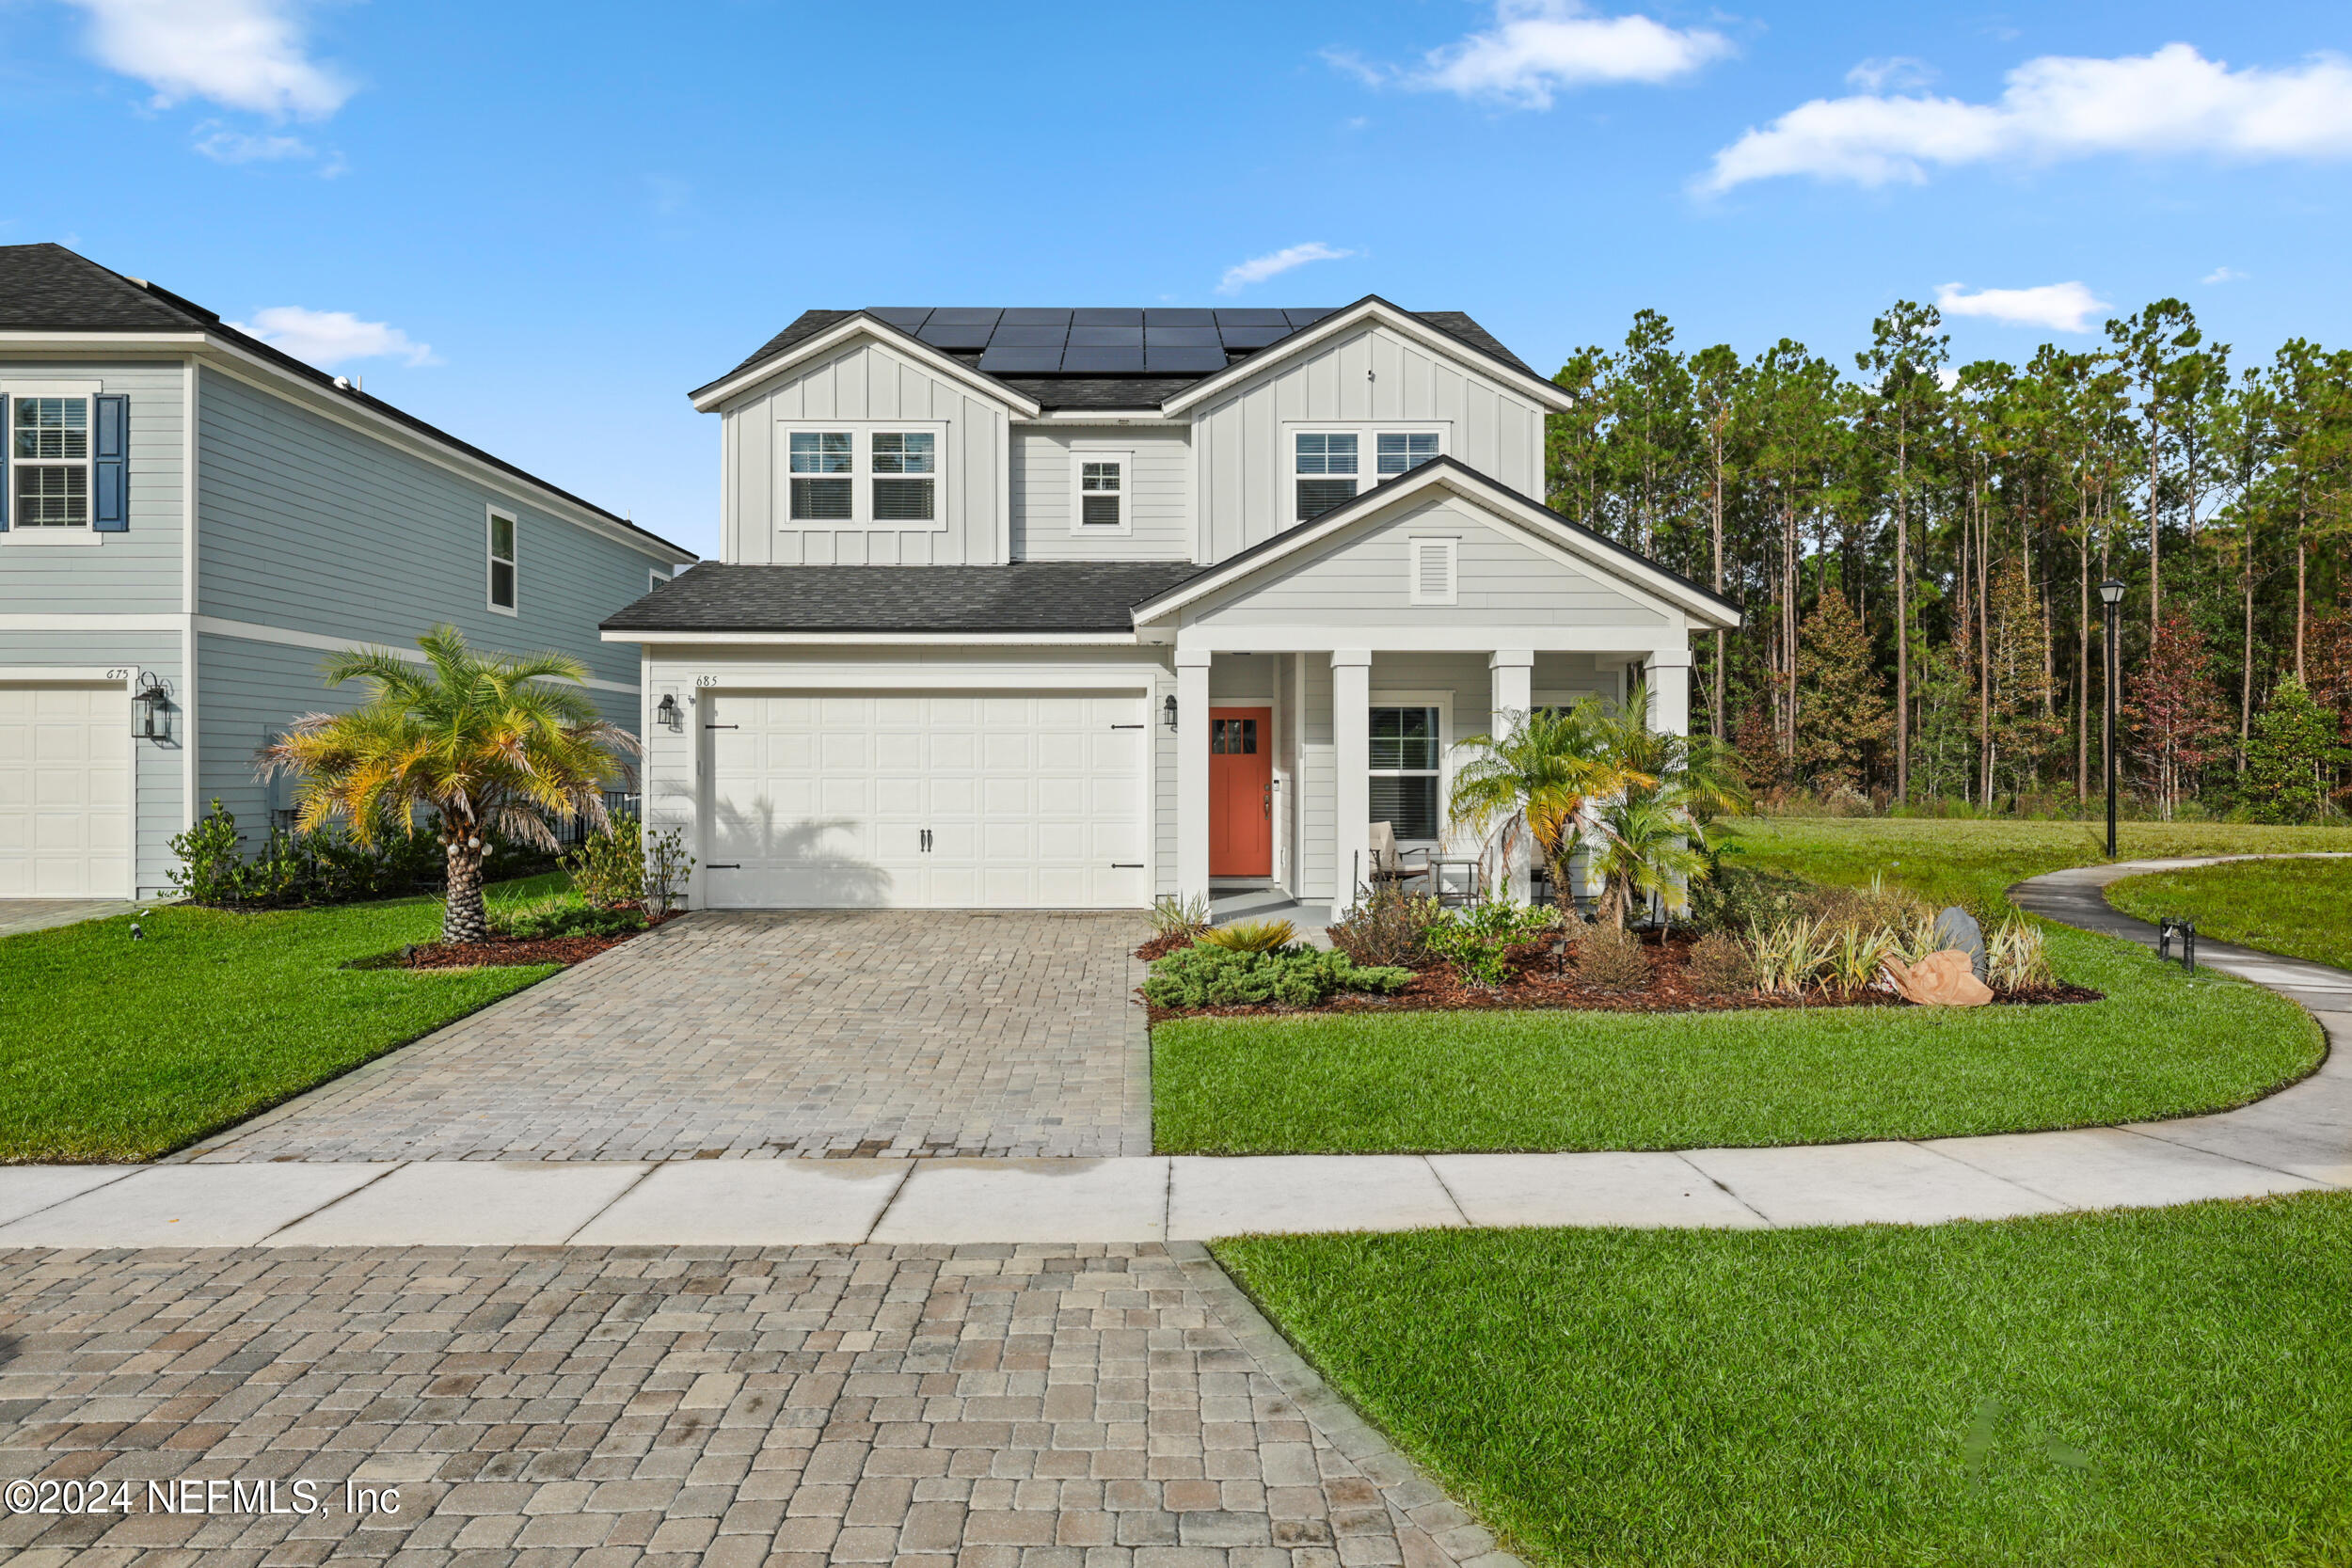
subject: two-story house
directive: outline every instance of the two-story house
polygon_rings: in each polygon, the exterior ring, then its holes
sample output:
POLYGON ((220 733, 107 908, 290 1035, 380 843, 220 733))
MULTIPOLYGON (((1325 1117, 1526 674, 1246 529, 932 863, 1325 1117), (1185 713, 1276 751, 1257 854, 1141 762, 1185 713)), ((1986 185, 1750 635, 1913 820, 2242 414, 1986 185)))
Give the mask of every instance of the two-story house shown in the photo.
POLYGON ((369 644, 414 654, 414 639, 437 622, 457 625, 477 646, 518 652, 553 648, 582 659, 599 707, 632 730, 639 716, 637 657, 598 639, 596 622, 695 559, 686 551, 225 324, 213 312, 52 244, 0 247, 0 898, 119 899, 168 892, 169 843, 217 796, 256 839, 292 792, 255 781, 254 752, 296 715, 353 704, 358 689, 325 689, 317 672, 326 653, 369 644))
POLYGON ((1684 727, 1692 634, 1739 624, 1729 601, 1542 506, 1546 416, 1571 402, 1464 314, 1407 311, 1375 296, 1339 309, 812 309, 692 400, 722 420, 723 562, 700 567, 604 622, 606 638, 643 646, 648 819, 683 829, 701 862, 693 893, 703 907, 1122 908, 1242 885, 1342 905, 1366 875, 1375 822, 1407 847, 1440 845, 1459 743, 1536 708, 1646 681, 1654 724, 1684 727))

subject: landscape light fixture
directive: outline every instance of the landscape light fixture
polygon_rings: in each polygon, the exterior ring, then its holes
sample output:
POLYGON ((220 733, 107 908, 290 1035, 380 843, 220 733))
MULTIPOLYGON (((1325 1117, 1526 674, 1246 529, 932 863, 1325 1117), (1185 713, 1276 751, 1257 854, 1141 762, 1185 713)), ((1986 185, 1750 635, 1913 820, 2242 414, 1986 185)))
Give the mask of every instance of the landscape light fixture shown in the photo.
POLYGON ((1178 732, 1179 709, 1177 697, 1171 694, 1165 698, 1163 706, 1164 721, 1168 730, 1172 733, 1178 732))
POLYGON ((2119 607, 2125 592, 2125 583, 2110 577, 2099 585, 2099 594, 2105 611, 2104 659, 2105 664, 2103 749, 2106 793, 2106 858, 2112 863, 2118 856, 2117 832, 2117 806, 2118 774, 2115 745, 2117 710, 2116 683, 2119 667, 2116 647, 2119 607))

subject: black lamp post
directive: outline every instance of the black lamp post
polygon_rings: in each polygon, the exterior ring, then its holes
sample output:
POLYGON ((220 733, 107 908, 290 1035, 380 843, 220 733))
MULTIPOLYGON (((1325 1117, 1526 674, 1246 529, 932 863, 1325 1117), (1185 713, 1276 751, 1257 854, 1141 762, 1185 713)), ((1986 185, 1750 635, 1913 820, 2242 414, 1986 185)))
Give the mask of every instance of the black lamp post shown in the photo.
POLYGON ((2111 862, 2118 857, 2117 832, 2117 796, 2118 775, 2115 744, 2117 710, 2116 683, 2119 666, 2116 646, 2119 608, 2126 588, 2122 581, 2110 578, 2098 586, 2106 618, 2103 649, 2105 669, 2103 752, 2106 795, 2106 856, 2111 862))

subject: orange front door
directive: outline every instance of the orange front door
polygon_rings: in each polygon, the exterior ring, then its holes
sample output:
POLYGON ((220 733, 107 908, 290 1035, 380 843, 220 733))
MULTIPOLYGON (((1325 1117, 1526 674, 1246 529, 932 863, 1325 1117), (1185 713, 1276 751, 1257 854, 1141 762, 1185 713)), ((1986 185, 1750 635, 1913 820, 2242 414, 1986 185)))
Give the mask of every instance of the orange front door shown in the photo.
POLYGON ((1240 877, 1272 875, 1272 784, 1271 709, 1263 707, 1216 707, 1210 714, 1210 871, 1213 876, 1240 877))

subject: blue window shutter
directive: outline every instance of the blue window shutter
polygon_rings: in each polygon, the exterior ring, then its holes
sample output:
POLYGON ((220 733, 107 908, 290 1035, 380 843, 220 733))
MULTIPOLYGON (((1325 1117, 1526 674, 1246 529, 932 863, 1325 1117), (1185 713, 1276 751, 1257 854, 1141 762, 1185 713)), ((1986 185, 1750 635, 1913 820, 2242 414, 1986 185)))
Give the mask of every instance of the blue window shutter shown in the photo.
POLYGON ((13 438, 8 420, 8 398, 0 395, 0 531, 6 531, 8 526, 9 507, 12 495, 8 468, 9 449, 13 438))
POLYGON ((93 426, 92 527, 96 531, 127 531, 127 396, 118 394, 95 396, 93 426))

